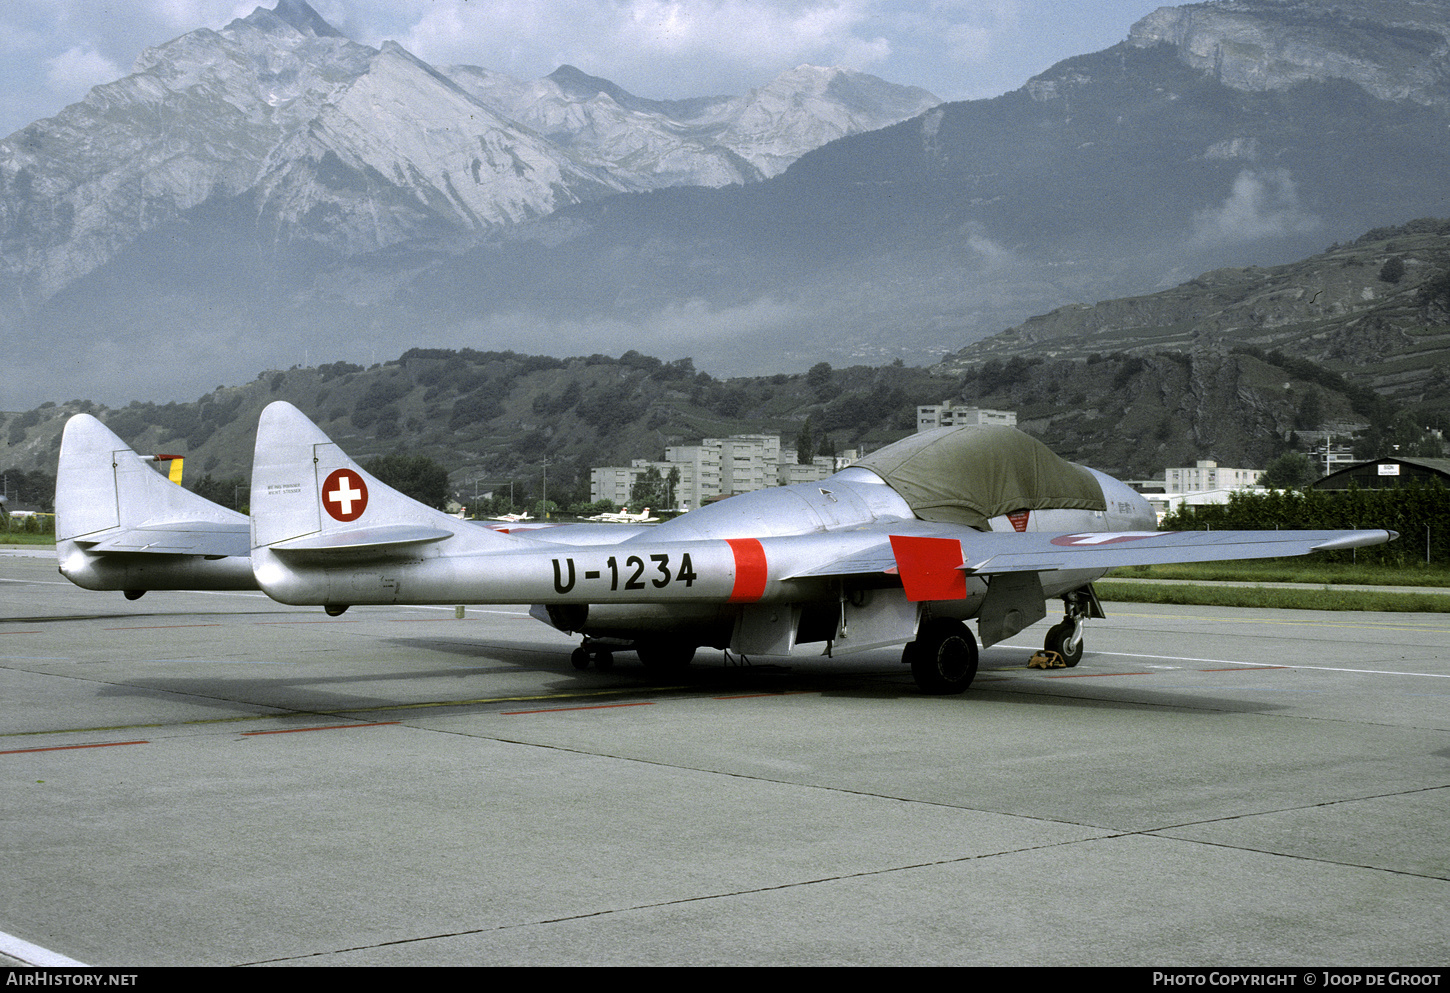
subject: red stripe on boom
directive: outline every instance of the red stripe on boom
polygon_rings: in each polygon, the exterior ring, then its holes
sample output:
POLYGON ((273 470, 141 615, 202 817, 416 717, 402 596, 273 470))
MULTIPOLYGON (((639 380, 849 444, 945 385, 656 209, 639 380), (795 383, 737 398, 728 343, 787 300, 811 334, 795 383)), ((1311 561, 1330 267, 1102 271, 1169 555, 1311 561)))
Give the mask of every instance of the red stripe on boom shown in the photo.
POLYGON ((735 563, 735 576, 729 602, 735 603, 759 601, 765 591, 767 572, 766 558, 760 541, 756 539, 726 539, 733 552, 735 563))

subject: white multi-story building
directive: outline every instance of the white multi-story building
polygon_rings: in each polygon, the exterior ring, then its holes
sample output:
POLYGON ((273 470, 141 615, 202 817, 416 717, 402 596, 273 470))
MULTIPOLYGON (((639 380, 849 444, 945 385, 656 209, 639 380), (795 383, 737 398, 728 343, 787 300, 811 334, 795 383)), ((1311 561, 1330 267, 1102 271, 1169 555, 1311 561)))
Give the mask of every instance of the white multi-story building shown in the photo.
POLYGON ((618 505, 628 505, 634 483, 652 466, 667 478, 671 469, 677 469, 681 475, 673 496, 674 508, 689 510, 721 497, 775 486, 823 479, 856 459, 857 453, 851 449, 835 457, 817 457, 808 465, 798 465, 795 450, 782 449, 778 435, 740 435, 721 439, 706 438, 700 445, 670 446, 665 449, 665 462, 634 460, 629 467, 615 466, 597 467, 591 470, 591 501, 608 500, 618 505))
POLYGON ((1165 470, 1165 494, 1197 493, 1215 490, 1234 490, 1254 487, 1263 470, 1220 467, 1213 460, 1199 460, 1195 467, 1169 468, 1165 470))
POLYGON ((941 404, 917 406, 917 431, 921 432, 940 427, 948 427, 969 425, 976 426, 998 425, 1017 426, 1017 416, 1015 411, 1003 411, 961 406, 947 402, 941 404))
POLYGON ((670 461, 656 462, 640 459, 632 461, 629 467, 614 466, 596 467, 591 470, 591 501, 607 500, 619 506, 628 507, 637 513, 645 508, 631 506, 633 485, 651 468, 657 470, 662 478, 667 480, 671 471, 678 471, 679 478, 671 493, 671 502, 674 507, 696 507, 700 486, 697 467, 694 463, 670 461))
POLYGON ((777 484, 778 469, 780 462, 780 437, 775 435, 740 435, 722 439, 705 439, 704 445, 720 448, 720 494, 724 496, 753 491, 777 484))
POLYGON ((785 450, 782 455, 777 477, 779 485, 790 485, 806 482, 814 482, 824 479, 836 471, 835 460, 829 457, 815 457, 810 464, 798 464, 795 451, 785 450))
POLYGON ((617 505, 628 505, 630 492, 639 474, 632 467, 614 466, 594 467, 591 471, 591 503, 606 499, 617 505))
POLYGON ((703 445, 670 446, 665 449, 665 462, 681 467, 681 484, 677 491, 675 503, 678 508, 693 509, 721 496, 721 451, 718 446, 703 445), (684 482, 687 476, 692 481, 687 487, 684 482))
POLYGON ((1310 461, 1315 464, 1321 475, 1327 475, 1362 461, 1354 456, 1352 442, 1347 434, 1333 435, 1327 432, 1304 432, 1299 435, 1301 443, 1313 445, 1312 450, 1307 453, 1310 461))

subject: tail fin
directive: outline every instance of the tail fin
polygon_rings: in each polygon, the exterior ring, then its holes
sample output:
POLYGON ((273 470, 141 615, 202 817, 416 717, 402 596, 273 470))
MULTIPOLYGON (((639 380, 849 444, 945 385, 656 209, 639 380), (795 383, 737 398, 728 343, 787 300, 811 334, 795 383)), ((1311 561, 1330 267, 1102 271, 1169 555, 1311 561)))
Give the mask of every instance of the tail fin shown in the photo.
POLYGON ((136 594, 147 589, 234 589, 255 587, 248 570, 243 567, 248 553, 248 518, 177 486, 147 464, 153 461, 138 455, 94 416, 79 413, 66 422, 57 471, 56 514, 57 553, 63 575, 89 589, 124 589, 136 594))
POLYGON ((177 550, 201 554, 246 554, 246 517, 186 490, 150 467, 152 460, 138 455, 100 421, 89 414, 77 414, 67 422, 62 438, 57 477, 56 503, 57 540, 80 540, 95 546, 107 544, 131 529, 180 530, 237 536, 201 550, 194 543, 177 550))
POLYGON ((251 501, 254 548, 301 554, 306 558, 329 557, 335 552, 378 555, 415 554, 418 546, 447 540, 451 551, 511 547, 518 541, 487 528, 480 528, 411 499, 367 473, 293 405, 278 400, 264 409, 259 423, 254 456, 251 501))

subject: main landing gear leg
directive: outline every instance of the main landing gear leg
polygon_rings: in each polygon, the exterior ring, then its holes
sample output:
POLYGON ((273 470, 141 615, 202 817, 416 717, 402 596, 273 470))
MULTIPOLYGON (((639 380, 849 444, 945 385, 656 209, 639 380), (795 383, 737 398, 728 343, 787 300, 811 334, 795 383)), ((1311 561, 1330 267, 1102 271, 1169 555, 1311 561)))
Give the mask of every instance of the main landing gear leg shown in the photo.
POLYGON ((1059 653, 1067 667, 1075 667, 1081 660, 1084 651, 1083 632, 1084 621, 1089 615, 1091 602, 1087 594, 1080 591, 1064 595, 1065 615, 1063 621, 1048 630, 1044 643, 1044 651, 1059 653))

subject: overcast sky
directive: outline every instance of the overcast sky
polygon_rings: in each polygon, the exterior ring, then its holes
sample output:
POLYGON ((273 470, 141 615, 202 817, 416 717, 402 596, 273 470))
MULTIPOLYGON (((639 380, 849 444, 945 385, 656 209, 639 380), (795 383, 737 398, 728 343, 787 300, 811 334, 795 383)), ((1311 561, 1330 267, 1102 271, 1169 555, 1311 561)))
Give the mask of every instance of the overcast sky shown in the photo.
MULTIPOLYGON (((353 40, 375 46, 391 38, 431 64, 476 64, 523 78, 538 78, 565 62, 609 79, 642 97, 665 98, 742 93, 801 63, 848 66, 899 83, 922 86, 946 100, 991 97, 1013 89, 1062 58, 1103 49, 1124 39, 1132 23, 1163 3, 1152 0, 612 0, 310 0, 318 13, 353 40)), ((128 74, 140 50, 200 28, 218 29, 259 6, 254 0, 3 0, 0 4, 0 137, 81 99, 90 87, 128 74)))

